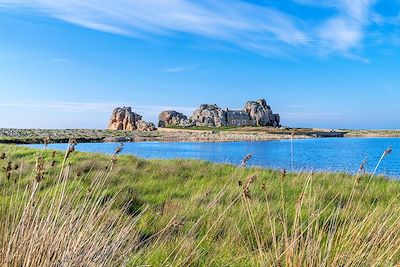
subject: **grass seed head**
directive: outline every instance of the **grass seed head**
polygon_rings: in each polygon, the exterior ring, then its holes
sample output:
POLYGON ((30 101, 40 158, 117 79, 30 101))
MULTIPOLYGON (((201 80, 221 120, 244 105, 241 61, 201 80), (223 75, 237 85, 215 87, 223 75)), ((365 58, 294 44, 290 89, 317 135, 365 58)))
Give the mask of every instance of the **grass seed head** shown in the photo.
POLYGON ((46 149, 48 145, 50 142, 50 138, 51 137, 47 136, 43 139, 44 148, 46 149))
POLYGON ((361 164, 360 164, 358 172, 356 176, 356 183, 359 184, 361 182, 362 178, 362 174, 365 174, 366 170, 365 171, 365 166, 367 162, 367 157, 365 157, 365 158, 361 164))
POLYGON ((247 166, 247 162, 252 158, 252 155, 250 154, 246 155, 242 160, 241 165, 242 167, 246 167, 247 166))
POLYGON ((384 158, 385 157, 390 154, 393 150, 392 151, 392 146, 390 146, 385 150, 384 154, 384 158))
POLYGON ((265 183, 262 183, 261 188, 263 191, 266 191, 266 187, 267 188, 265 183))
POLYGON ((111 168, 115 166, 116 164, 118 159, 117 159, 116 155, 113 155, 111 158, 111 168))
POLYGON ((114 167, 117 161, 117 157, 116 156, 123 150, 124 144, 125 143, 121 143, 118 147, 117 146, 111 158, 111 167, 114 167))
POLYGON ((113 155, 117 155, 123 150, 124 144, 125 143, 122 143, 117 147, 116 148, 113 155))
POLYGON ((74 152, 75 150, 75 146, 76 148, 77 143, 76 139, 70 139, 68 144, 68 148, 67 149, 65 158, 67 158, 65 159, 69 158, 70 154, 74 152))
POLYGON ((365 171, 366 159, 360 164, 359 171, 360 173, 364 173, 365 171))
POLYGON ((42 155, 38 155, 36 159, 35 172, 35 179, 38 183, 39 182, 44 179, 45 171, 45 164, 44 157, 42 155))
POLYGON ((252 183, 254 183, 257 177, 257 175, 252 175, 250 176, 249 176, 246 183, 243 187, 243 196, 246 198, 251 198, 250 193, 250 187, 252 183))
POLYGON ((281 177, 282 179, 286 177, 286 173, 287 173, 286 169, 281 169, 281 173, 280 171, 281 177))
POLYGON ((4 171, 5 171, 7 180, 9 180, 11 176, 12 167, 12 163, 11 161, 9 162, 8 163, 6 167, 3 167, 4 171))
POLYGON ((10 172, 12 169, 12 163, 13 162, 9 161, 6 168, 6 172, 10 172))

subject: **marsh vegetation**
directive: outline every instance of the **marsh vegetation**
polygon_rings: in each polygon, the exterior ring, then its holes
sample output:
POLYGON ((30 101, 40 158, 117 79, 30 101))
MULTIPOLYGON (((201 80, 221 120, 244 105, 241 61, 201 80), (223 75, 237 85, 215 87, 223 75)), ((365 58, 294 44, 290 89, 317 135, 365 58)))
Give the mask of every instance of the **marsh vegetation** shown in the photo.
MULTIPOLYGON (((356 175, 352 176, 342 173, 298 173, 246 167, 253 158, 245 155, 241 167, 193 160, 146 160, 126 155, 118 155, 123 147, 117 147, 114 155, 108 155, 75 152, 75 143, 71 142, 67 151, 37 150, 11 145, 0 145, 1 178, 0 183, 0 261, 3 266, 184 266, 393 266, 400 262, 400 213, 400 182, 366 173, 362 162, 356 175)), ((389 149, 382 154, 382 161, 391 154, 389 149)))

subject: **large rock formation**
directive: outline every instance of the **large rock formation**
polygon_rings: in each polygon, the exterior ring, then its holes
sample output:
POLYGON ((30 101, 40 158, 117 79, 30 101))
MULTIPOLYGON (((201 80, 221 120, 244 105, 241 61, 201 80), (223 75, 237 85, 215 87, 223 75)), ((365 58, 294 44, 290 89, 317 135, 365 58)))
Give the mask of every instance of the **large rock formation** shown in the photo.
POLYGON ((273 114, 272 110, 271 110, 270 106, 268 106, 265 99, 261 99, 257 101, 249 101, 245 103, 244 109, 249 115, 251 120, 255 121, 255 125, 258 126, 269 126, 278 127, 280 124, 280 118, 279 114, 273 114))
POLYGON ((123 108, 118 107, 113 110, 112 114, 107 127, 110 130, 120 130, 133 131, 137 129, 136 123, 143 118, 139 115, 133 112, 132 113, 131 107, 121 107, 123 108))
POLYGON ((273 114, 272 126, 275 127, 281 127, 280 120, 280 115, 278 114, 273 114))
POLYGON ((279 114, 274 114, 263 98, 257 101, 247 101, 243 111, 237 110, 224 110, 215 105, 211 105, 205 104, 201 105, 199 109, 195 110, 191 119, 192 123, 197 126, 215 127, 228 126, 269 126, 278 127, 280 124, 280 118, 279 114))
POLYGON ((190 124, 188 118, 183 114, 173 110, 168 110, 160 113, 159 117, 159 121, 158 125, 159 127, 172 126, 189 126, 190 124))
POLYGON ((197 126, 217 127, 226 126, 227 124, 226 115, 226 111, 214 104, 208 105, 210 104, 202 104, 199 109, 198 109, 193 112, 193 116, 191 117, 191 121, 197 126))
POLYGON ((142 116, 133 112, 130 107, 121 107, 123 108, 118 107, 113 110, 111 117, 109 121, 107 129, 112 130, 117 130, 132 131, 136 130, 141 131, 151 131, 156 129, 153 123, 149 123, 142 120, 142 116))
POLYGON ((156 128, 154 124, 150 122, 147 122, 140 120, 136 123, 137 129, 138 131, 143 132, 148 131, 152 131, 156 130, 156 128))

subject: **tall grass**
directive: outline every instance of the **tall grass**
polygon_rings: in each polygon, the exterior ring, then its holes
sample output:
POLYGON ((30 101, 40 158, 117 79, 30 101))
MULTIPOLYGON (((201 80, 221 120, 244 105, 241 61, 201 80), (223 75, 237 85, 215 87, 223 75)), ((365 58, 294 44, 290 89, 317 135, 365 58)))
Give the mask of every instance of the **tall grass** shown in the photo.
POLYGON ((68 158, 74 150, 75 143, 71 143, 66 152, 59 174, 52 177, 45 177, 46 167, 42 152, 36 156, 36 164, 29 183, 22 189, 19 184, 13 184, 14 188, 7 194, 2 195, 2 202, 0 214, 0 246, 0 266, 121 266, 125 265, 130 254, 138 243, 135 231, 135 225, 138 217, 128 220, 122 212, 116 212, 111 210, 115 197, 106 200, 103 195, 104 185, 108 177, 108 172, 100 172, 95 175, 89 187, 83 191, 79 186, 70 189, 71 176, 68 158), (50 191, 40 194, 40 188, 44 179, 52 179, 54 186, 50 191))
POLYGON ((399 207, 394 205, 395 198, 384 208, 369 206, 367 211, 359 200, 354 200, 352 195, 348 200, 340 199, 339 194, 326 206, 319 205, 313 192, 312 179, 310 175, 296 204, 292 207, 286 207, 283 200, 280 213, 274 215, 268 208, 265 217, 267 224, 257 223, 251 207, 252 203, 248 198, 243 198, 243 205, 246 210, 251 230, 250 240, 255 243, 254 257, 258 266, 396 266, 399 262, 400 222, 399 207), (291 208, 295 209, 292 220, 289 214, 291 208), (282 228, 279 234, 277 228, 282 228))
POLYGON ((51 151, 43 150, 36 156, 37 151, 9 146, 0 146, 9 158, 3 159, 6 171, 9 160, 19 161, 19 168, 10 170, 10 179, 4 178, 0 186, 2 190, 0 221, 1 266, 252 266, 396 266, 400 261, 400 217, 399 182, 376 176, 376 171, 381 163, 390 153, 391 149, 385 151, 372 174, 365 174, 363 162, 355 176, 339 173, 290 173, 246 167, 251 155, 246 156, 242 162, 242 167, 189 160, 144 160, 129 156, 117 156, 124 146, 118 146, 113 156, 76 153, 73 141, 64 155, 56 155, 51 151))

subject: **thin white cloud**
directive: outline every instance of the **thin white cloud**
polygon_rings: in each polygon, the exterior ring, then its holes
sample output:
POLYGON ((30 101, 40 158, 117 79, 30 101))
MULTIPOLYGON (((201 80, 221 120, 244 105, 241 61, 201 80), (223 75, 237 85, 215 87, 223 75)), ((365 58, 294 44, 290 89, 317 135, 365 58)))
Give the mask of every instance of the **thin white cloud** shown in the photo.
POLYGON ((0 102, 0 107, 4 107, 27 108, 52 109, 53 109, 65 112, 76 112, 87 111, 106 112, 110 111, 114 108, 118 106, 126 106, 126 103, 116 102, 74 102, 52 101, 16 101, 14 102, 10 101, 8 102, 0 102))
POLYGON ((373 0, 340 0, 331 4, 338 10, 338 15, 328 19, 319 28, 317 32, 321 41, 321 48, 323 53, 327 54, 334 53, 338 53, 354 60, 359 60, 365 63, 369 63, 369 61, 353 53, 353 51, 361 47, 366 34, 367 27, 371 21, 369 19, 372 13, 371 8, 375 1, 373 0))
POLYGON ((136 112, 140 114, 144 114, 152 116, 157 116, 163 111, 170 110, 174 110, 183 113, 184 115, 191 116, 194 110, 198 108, 199 107, 195 107, 175 106, 133 106, 132 109, 136 112))
POLYGON ((51 59, 50 61, 54 63, 70 63, 71 61, 69 59, 65 58, 51 58, 51 59))
POLYGON ((344 17, 337 17, 327 21, 320 30, 320 36, 324 43, 327 49, 340 51, 341 52, 345 52, 354 47, 358 45, 362 39, 363 33, 360 25, 348 18, 344 17))
POLYGON ((312 106, 301 104, 286 104, 284 105, 283 106, 283 107, 293 109, 304 108, 308 108, 312 107, 312 106))
POLYGON ((368 18, 370 14, 370 9, 372 4, 374 4, 375 0, 342 0, 338 1, 339 8, 342 12, 342 13, 360 23, 364 23, 368 21, 368 18))
POLYGON ((198 1, 180 0, 116 0, 112 1, 106 0, 13 0, 0 0, 0 6, 22 7, 89 28, 124 35, 145 37, 149 34, 166 35, 174 35, 179 33, 190 34, 210 38, 260 53, 270 54, 275 53, 284 54, 292 47, 308 45, 309 37, 300 26, 299 20, 273 8, 250 4, 244 1, 231 1, 223 0, 219 1, 203 0, 198 1))
POLYGON ((190 71, 194 69, 196 67, 192 66, 178 66, 174 67, 170 67, 163 70, 163 72, 172 73, 178 73, 190 71))
MULTIPOLYGON (((369 25, 382 23, 383 18, 372 10, 375 0, 292 0, 298 4, 333 10, 333 14, 321 19, 317 23, 304 17, 300 14, 290 15, 273 7, 273 2, 262 5, 252 4, 244 0, 231 1, 227 0, 167 0, 34 0, 0 0, 0 8, 21 8, 49 16, 92 29, 122 35, 144 38, 150 38, 154 36, 169 36, 176 37, 181 34, 190 35, 214 40, 223 44, 247 50, 264 55, 281 56, 291 57, 299 52, 322 55, 339 54, 352 60, 356 60, 368 63, 368 60, 359 55, 366 37, 369 25)), ((186 70, 182 67, 175 67, 163 70, 167 72, 181 72, 186 70)))
POLYGON ((145 118, 154 118, 158 116, 162 111, 169 110, 175 110, 184 114, 190 116, 197 107, 158 105, 151 106, 135 105, 131 104, 122 102, 74 102, 52 101, 10 101, 6 102, 0 102, 0 108, 16 108, 31 109, 29 108, 44 110, 51 110, 51 112, 68 112, 77 113, 84 112, 107 113, 111 113, 114 108, 119 107, 127 106, 132 107, 133 111, 141 115, 145 118))
POLYGON ((299 120, 309 120, 330 119, 336 119, 341 118, 345 115, 344 114, 335 112, 304 112, 298 111, 300 112, 281 112, 279 113, 283 119, 284 117, 286 121, 287 120, 292 119, 299 120))

